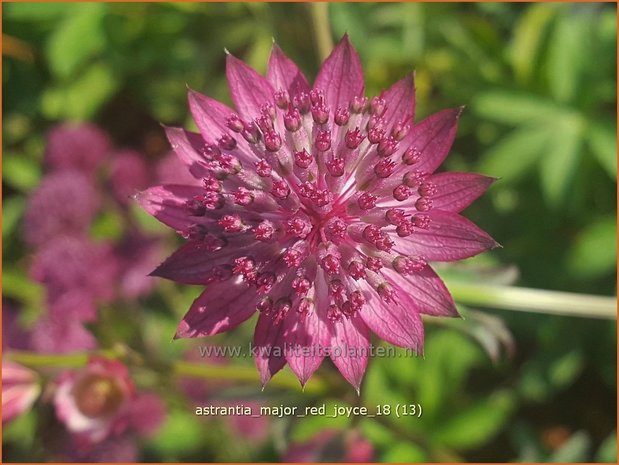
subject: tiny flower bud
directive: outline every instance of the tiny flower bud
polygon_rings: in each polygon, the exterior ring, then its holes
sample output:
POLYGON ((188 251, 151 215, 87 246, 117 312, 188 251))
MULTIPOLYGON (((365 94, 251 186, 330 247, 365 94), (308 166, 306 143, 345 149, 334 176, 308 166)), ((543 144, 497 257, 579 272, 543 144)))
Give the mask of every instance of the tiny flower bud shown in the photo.
POLYGON ((305 169, 309 167, 312 162, 313 159, 311 155, 304 149, 303 150, 299 152, 295 152, 294 155, 295 164, 300 168, 301 168, 305 169))

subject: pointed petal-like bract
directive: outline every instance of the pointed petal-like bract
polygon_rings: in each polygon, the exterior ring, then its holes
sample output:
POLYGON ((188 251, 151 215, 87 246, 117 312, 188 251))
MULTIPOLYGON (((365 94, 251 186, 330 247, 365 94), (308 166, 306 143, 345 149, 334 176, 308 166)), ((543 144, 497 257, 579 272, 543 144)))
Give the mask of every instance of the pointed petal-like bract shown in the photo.
POLYGON ((153 271, 150 275, 169 279, 179 283, 199 285, 197 284, 204 284, 216 278, 217 266, 228 263, 235 257, 237 252, 235 247, 227 247, 218 252, 209 252, 203 241, 191 241, 178 249, 153 271))
POLYGON ((204 145, 204 138, 199 134, 193 133, 180 128, 164 126, 165 132, 173 150, 180 160, 187 166, 189 171, 196 179, 201 179, 209 173, 205 166, 205 158, 200 154, 200 150, 204 145))
POLYGON ((314 85, 314 89, 322 89, 325 93, 327 103, 333 111, 339 107, 348 108, 348 104, 353 97, 362 94, 364 87, 364 81, 362 67, 357 53, 350 42, 346 34, 340 41, 323 64, 316 78, 314 85))
POLYGON ((309 92, 310 88, 307 80, 296 64, 285 55, 278 45, 274 43, 268 63, 267 78, 274 90, 286 90, 291 97, 301 92, 309 92))
POLYGON ((401 275, 393 270, 386 268, 384 270, 384 275, 403 290, 406 295, 411 295, 414 299, 414 310, 420 313, 433 316, 454 317, 459 316, 453 299, 447 288, 439 276, 434 272, 430 266, 426 266, 423 270, 406 276, 401 275))
POLYGON ((415 110, 415 96, 414 75, 410 74, 396 83, 390 88, 382 93, 381 97, 385 100, 386 108, 383 118, 385 121, 385 127, 390 127, 398 121, 408 122, 414 120, 415 110))
POLYGON ((423 349, 424 334, 423 325, 415 302, 409 294, 397 285, 393 286, 396 293, 395 301, 389 303, 382 300, 371 288, 367 283, 361 283, 366 290, 366 295, 371 296, 368 304, 364 306, 360 313, 362 319, 369 328, 382 339, 397 346, 413 349, 416 353, 421 353, 423 349))
MULTIPOLYGON (((235 113, 232 109, 221 103, 207 96, 194 91, 190 90, 188 94, 188 99, 191 113, 196 124, 200 130, 201 135, 208 144, 217 144, 218 139, 224 135, 230 135, 230 131, 226 125, 229 117, 235 113)), ((243 137, 235 137, 236 144, 238 145, 238 149, 234 151, 234 155, 247 165, 254 162, 256 159, 247 142, 243 137)))
POLYGON ((425 119, 418 124, 413 126, 410 136, 412 140, 412 146, 421 152, 420 161, 415 165, 415 169, 421 172, 432 173, 440 166, 447 156, 455 138, 457 127, 457 122, 462 110, 461 108, 455 108, 441 111, 430 116, 425 119))
POLYGON ((210 336, 232 329, 252 316, 255 312, 258 295, 256 289, 248 287, 245 283, 233 279, 209 284, 206 289, 194 302, 178 327, 175 338, 188 338, 210 336))
POLYGON ((207 96, 193 90, 189 90, 188 95, 188 100, 191 113, 196 124, 200 130, 202 137, 210 144, 216 143, 217 139, 223 134, 229 132, 225 125, 227 118, 235 112, 225 105, 207 96))
POLYGON ((153 271, 150 275, 170 279, 180 283, 189 284, 204 284, 210 272, 213 268, 212 261, 212 257, 204 249, 203 244, 199 241, 192 241, 185 244, 178 249, 153 271))
POLYGON ((492 183, 497 179, 473 173, 445 172, 432 175, 427 179, 436 186, 437 192, 432 197, 433 208, 457 213, 468 207, 471 203, 484 193, 492 183))
POLYGON ((358 314, 354 314, 351 318, 342 318, 332 323, 331 333, 332 333, 330 357, 337 368, 347 381, 359 392, 362 380, 367 366, 370 348, 370 337, 368 329, 366 325, 358 314))
POLYGON ((272 103, 274 91, 270 83, 262 76, 250 67, 232 55, 227 54, 226 67, 227 78, 231 96, 236 108, 242 117, 251 120, 260 115, 260 107, 264 104, 268 102, 272 103))
POLYGON ((299 379, 303 386, 320 365, 325 356, 324 352, 324 348, 328 347, 330 340, 328 327, 318 316, 314 310, 300 319, 297 315, 290 315, 293 319, 290 330, 286 333, 286 341, 287 347, 292 349, 286 352, 286 358, 289 365, 292 370, 299 379))
POLYGON ((260 374, 262 386, 265 386, 274 374, 280 370, 286 365, 285 350, 285 324, 286 318, 274 322, 272 318, 264 314, 260 314, 255 330, 254 337, 255 362, 260 374))
POLYGON ((185 231, 189 227, 197 221, 189 216, 185 207, 185 202, 192 197, 200 195, 205 191, 197 186, 173 185, 162 185, 153 187, 141 192, 137 195, 137 199, 140 205, 150 214, 163 223, 179 232, 185 231))
POLYGON ((437 210, 431 210, 423 214, 430 218, 430 223, 428 229, 418 229, 411 236, 404 238, 393 237, 395 250, 406 255, 421 256, 430 261, 452 261, 472 257, 486 250, 497 247, 498 243, 486 233, 471 222, 458 214, 437 210))

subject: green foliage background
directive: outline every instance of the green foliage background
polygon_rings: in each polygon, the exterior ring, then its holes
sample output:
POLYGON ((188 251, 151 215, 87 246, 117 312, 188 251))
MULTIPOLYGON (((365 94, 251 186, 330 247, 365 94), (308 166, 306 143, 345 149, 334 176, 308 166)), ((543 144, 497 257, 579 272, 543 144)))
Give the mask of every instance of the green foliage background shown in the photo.
MULTIPOLYGON (((616 294, 616 8, 614 4, 530 4, 486 3, 474 4, 329 4, 328 17, 334 38, 348 31, 364 65, 368 95, 376 94, 412 70, 416 70, 418 120, 439 109, 466 104, 456 142, 445 169, 475 171, 501 178, 482 199, 465 213, 504 246, 456 270, 475 281, 492 279, 478 270, 494 269, 493 278, 521 286, 607 295, 616 294)), ((361 399, 345 388, 318 395, 272 389, 260 394, 256 382, 237 386, 245 397, 292 404, 420 403, 424 409, 423 418, 339 421, 322 418, 274 421, 269 442, 258 447, 235 437, 220 422, 203 423, 177 400, 172 388, 161 388, 171 408, 168 420, 156 438, 143 444, 144 460, 195 460, 274 461, 290 442, 306 440, 325 427, 358 428, 374 445, 378 461, 616 461, 616 324, 604 321, 489 310, 487 314, 500 318, 515 339, 515 355, 493 363, 480 344, 454 326, 429 325, 425 359, 396 358, 371 360, 361 399), (559 442, 548 440, 556 430, 565 433, 559 442)), ((3 294, 23 303, 31 321, 40 314, 41 290, 26 277, 28 254, 21 241, 19 223, 28 195, 41 179, 45 132, 55 123, 67 120, 94 120, 111 134, 117 145, 138 148, 154 161, 168 150, 159 122, 190 127, 185 85, 229 103, 224 72, 224 47, 264 73, 273 37, 310 77, 314 77, 320 63, 308 4, 145 4, 102 4, 22 3, 3 5, 5 44, 3 52, 3 294)), ((121 327, 142 328, 145 346, 163 360, 174 360, 190 346, 183 341, 168 345, 169 335, 197 290, 162 284, 160 298, 133 304, 142 309, 126 322, 112 317, 105 324, 122 333, 121 327)), ((44 460, 46 452, 27 440, 38 422, 34 411, 5 428, 5 460, 44 460)), ((98 238, 116 235, 112 211, 93 232, 98 238)), ((249 341, 250 323, 217 342, 249 341)))

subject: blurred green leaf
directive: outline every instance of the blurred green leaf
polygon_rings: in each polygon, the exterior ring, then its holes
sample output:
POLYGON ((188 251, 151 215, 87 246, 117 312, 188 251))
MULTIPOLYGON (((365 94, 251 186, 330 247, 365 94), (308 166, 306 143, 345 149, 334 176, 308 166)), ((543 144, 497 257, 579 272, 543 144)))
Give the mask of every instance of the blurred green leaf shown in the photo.
POLYGON ((4 241, 2 246, 6 247, 10 244, 6 240, 13 232, 17 226, 19 221, 23 214, 26 204, 26 200, 22 197, 13 196, 3 201, 2 208, 2 234, 4 241))
POLYGON ((196 417, 191 410, 186 411, 176 410, 169 412, 163 425, 152 439, 149 440, 149 445, 159 452, 169 457, 182 457, 189 451, 197 449, 204 443, 204 436, 205 432, 200 421, 196 417))
POLYGON ((615 269, 617 258, 617 228, 615 216, 608 216, 599 219, 589 225, 579 234, 570 250, 568 258, 568 269, 574 276, 584 278, 593 278, 610 272, 615 269))
POLYGON ((548 462, 553 463, 578 463, 587 461, 589 454, 589 450, 591 446, 591 441, 589 435, 584 431, 578 431, 571 436, 562 446, 547 459, 548 462))
POLYGON ((581 373, 584 367, 584 358, 581 352, 573 350, 556 360, 550 367, 548 374, 548 378, 554 386, 563 386, 567 385, 581 373))
POLYGON ((442 331, 433 334, 426 342, 425 357, 422 370, 417 373, 419 388, 418 396, 423 403, 423 407, 426 413, 433 412, 438 413, 440 408, 446 408, 446 404, 449 394, 456 392, 461 388, 466 375, 475 364, 483 358, 480 348, 473 342, 454 331, 442 331))
POLYGON ((2 161, 2 169, 3 181, 18 190, 27 192, 31 190, 39 184, 41 177, 41 166, 37 161, 33 160, 22 154, 14 153, 4 153, 2 161))
POLYGON ((427 461, 427 456, 420 447, 412 443, 408 443, 398 442, 400 443, 392 444, 389 448, 381 457, 381 462, 392 463, 422 463, 427 461))
POLYGON ((395 441, 394 434, 389 428, 373 419, 365 418, 360 421, 360 427, 363 435, 369 439, 371 443, 375 446, 387 448, 391 447, 395 441))
POLYGON ((6 263, 3 263, 3 268, 2 291, 4 296, 13 298, 41 311, 43 304, 44 289, 42 285, 31 280, 22 273, 22 271, 14 268, 7 268, 6 263))
POLYGON ((9 441, 16 443, 21 448, 27 449, 33 447, 37 433, 36 428, 38 416, 36 410, 31 410, 17 417, 7 424, 3 425, 3 445, 9 441))
POLYGON ((551 127, 543 126, 527 128, 527 127, 515 130, 502 139, 483 156, 479 171, 487 175, 499 177, 506 183, 513 182, 534 166, 541 156, 544 150, 548 148, 555 131, 551 127))
POLYGON ((549 398, 552 393, 562 390, 571 383, 582 371, 584 367, 584 359, 581 351, 577 348, 566 353, 564 350, 556 349, 553 352, 545 353, 543 357, 529 359, 521 368, 521 375, 519 381, 519 389, 521 394, 525 399, 537 402, 543 402, 549 398))
POLYGON ((556 12, 556 5, 550 4, 532 4, 522 15, 514 30, 513 39, 509 49, 512 66, 513 67, 518 81, 525 83, 529 82, 536 68, 536 63, 547 27, 550 23, 556 12))
POLYGON ((608 436, 600 446, 594 458, 595 462, 602 463, 617 463, 617 434, 616 429, 608 436))
POLYGON ((69 13, 71 8, 75 6, 74 4, 46 2, 34 2, 30 3, 25 2, 23 3, 7 3, 3 7, 4 20, 47 20, 56 19, 69 13))
POLYGON ((43 95, 42 110, 47 117, 54 119, 84 120, 92 117, 100 107, 115 91, 119 85, 118 76, 107 64, 99 63, 90 67, 80 76, 66 86, 48 89, 43 95))
POLYGON ((515 406, 512 397, 507 391, 494 393, 486 399, 474 403, 444 419, 442 424, 437 425, 431 434, 434 440, 442 444, 459 449, 468 449, 479 445, 495 436, 506 421, 515 406))
POLYGON ((548 205, 555 207, 566 204, 568 189, 572 186, 579 163, 582 144, 582 132, 583 126, 579 117, 567 114, 554 121, 554 137, 549 143, 541 160, 540 174, 541 178, 541 186, 548 205))
MULTIPOLYGON (((348 405, 344 402, 331 400, 327 400, 325 403, 326 415, 310 415, 297 421, 290 439, 294 442, 303 442, 310 439, 322 430, 332 428, 345 430, 351 424, 351 418, 344 416, 340 416, 333 418, 326 417, 332 413, 335 405, 344 406, 348 405)), ((302 410, 303 408, 298 409, 302 410)))
POLYGON ((551 94, 560 102, 572 101, 576 95, 588 51, 590 47, 589 42, 590 31, 588 27, 589 22, 585 20, 587 13, 580 13, 584 16, 569 11, 565 14, 561 15, 554 29, 549 47, 548 66, 548 75, 551 94))
POLYGON ((533 125, 539 122, 560 116, 565 111, 555 103, 544 98, 528 94, 523 94, 510 91, 498 90, 482 93, 474 100, 473 107, 478 114, 491 120, 511 125, 533 125))
POLYGON ((616 124, 608 122, 594 121, 589 126, 587 134, 588 138, 588 142, 593 154, 602 166, 613 179, 617 180, 617 137, 616 124))
POLYGON ((62 22, 60 26, 56 28, 49 38, 46 50, 46 54, 50 68, 57 77, 65 79, 72 75, 75 69, 104 48, 105 36, 102 26, 104 17, 108 8, 105 3, 83 3, 68 5, 69 13, 62 22))
POLYGON ((123 228, 123 219, 119 211, 108 209, 96 217, 90 229, 90 234, 93 239, 120 240, 125 232, 123 228))

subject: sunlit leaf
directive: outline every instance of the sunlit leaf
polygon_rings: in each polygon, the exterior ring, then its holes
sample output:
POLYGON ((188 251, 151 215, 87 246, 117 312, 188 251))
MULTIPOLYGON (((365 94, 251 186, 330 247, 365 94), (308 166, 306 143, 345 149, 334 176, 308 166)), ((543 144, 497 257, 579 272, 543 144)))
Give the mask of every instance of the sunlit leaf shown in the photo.
POLYGON ((512 42, 510 48, 510 57, 517 79, 521 82, 525 83, 529 81, 534 73, 537 60, 546 29, 556 12, 556 5, 548 4, 532 4, 522 15, 520 20, 516 26, 512 42))
POLYGON ((79 77, 62 87, 48 89, 43 96, 42 105, 42 110, 45 115, 51 118, 64 118, 72 120, 82 120, 92 117, 104 102, 112 95, 119 85, 117 74, 107 64, 94 64, 79 77))
POLYGON ((204 431, 201 424, 191 410, 183 411, 175 410, 168 414, 165 422, 153 439, 149 441, 149 445, 159 452, 171 457, 181 457, 188 452, 196 449, 200 447, 204 440, 204 431))
POLYGON ((422 369, 417 375, 419 387, 418 395, 426 412, 432 412, 436 414, 439 408, 444 405, 451 393, 458 391, 461 387, 469 370, 480 361, 483 356, 478 346, 467 338, 453 331, 442 331, 431 336, 426 343, 425 354, 425 361, 422 369))
MULTIPOLYGON (((311 438, 324 429, 345 429, 351 424, 351 418, 342 415, 334 418, 330 417, 333 413, 333 410, 336 405, 343 406, 349 406, 344 402, 337 402, 329 400, 324 403, 325 407, 325 414, 308 415, 296 423, 292 434, 291 439, 296 442, 302 442, 311 438)), ((299 408, 300 413, 304 414, 305 408, 301 405, 299 408)), ((322 404, 316 406, 322 408, 322 404)))
POLYGON ((567 102, 574 99, 580 82, 589 44, 589 37, 591 32, 588 27, 588 23, 578 14, 563 14, 554 29, 549 47, 548 66, 548 75, 551 94, 560 102, 567 102))
POLYGON ((595 121, 590 124, 587 132, 588 142, 592 152, 602 166, 612 178, 617 179, 617 138, 616 125, 612 123, 595 121))
POLYGON ((422 463, 427 461, 427 456, 421 448, 413 443, 409 442, 406 443, 400 442, 391 445, 381 457, 381 461, 388 463, 422 463))
MULTIPOLYGON (((13 196, 3 201, 2 208, 2 235, 5 240, 11 235, 18 225, 19 220, 22 216, 26 203, 25 199, 22 197, 13 196)), ((3 246, 7 248, 8 243, 3 240, 3 246)))
POLYGON ((473 107, 476 112, 483 117, 491 120, 511 125, 530 125, 542 121, 554 118, 561 115, 564 110, 555 103, 542 97, 510 91, 491 91, 480 94, 473 103, 473 107))
POLYGON ((55 75, 60 78, 67 78, 85 61, 103 48, 105 41, 105 37, 103 29, 103 20, 108 7, 103 3, 85 3, 66 6, 70 13, 62 22, 62 26, 55 29, 47 43, 46 54, 50 68, 55 75))
POLYGON ((7 153, 3 157, 2 164, 3 181, 15 188, 22 191, 28 191, 37 186, 40 181, 41 175, 41 167, 39 163, 21 154, 13 153, 7 153))
POLYGON ((613 431, 603 442, 600 446, 597 452, 594 461, 600 463, 617 463, 617 436, 616 431, 613 431))
POLYGON ((568 256, 568 268, 571 274, 577 277, 592 278, 608 273, 615 269, 617 258, 617 229, 615 216, 606 216, 592 223, 588 226, 577 236, 568 256))
POLYGON ((515 406, 513 397, 507 392, 497 392, 485 399, 474 403, 460 411, 445 418, 442 424, 437 426, 431 434, 435 442, 459 449, 468 449, 481 444, 495 436, 506 421, 515 406))
POLYGON ((512 182, 519 178, 539 160, 551 141, 554 131, 548 125, 538 127, 529 127, 515 130, 507 135, 497 143, 483 156, 479 171, 487 175, 499 177, 506 183, 512 182))
POLYGON ((582 124, 580 118, 567 115, 555 121, 554 136, 544 151, 541 161, 540 173, 542 189, 548 204, 555 207, 565 203, 567 199, 567 194, 573 182, 580 160, 582 145, 582 124))
POLYGON ((35 21, 44 20, 52 20, 66 15, 74 5, 69 5, 65 3, 45 2, 26 2, 22 3, 11 3, 3 5, 3 10, 4 20, 31 20, 35 21))

